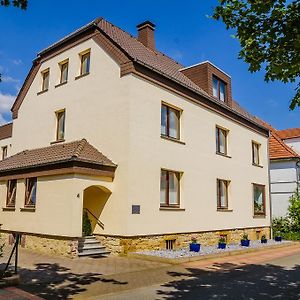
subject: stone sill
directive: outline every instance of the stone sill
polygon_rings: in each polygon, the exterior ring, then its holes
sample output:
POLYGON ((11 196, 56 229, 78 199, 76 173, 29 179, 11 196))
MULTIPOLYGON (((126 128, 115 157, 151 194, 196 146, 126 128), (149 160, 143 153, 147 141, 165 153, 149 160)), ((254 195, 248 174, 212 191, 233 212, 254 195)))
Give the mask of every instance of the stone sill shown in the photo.
POLYGON ((164 135, 161 134, 161 138, 167 140, 178 143, 183 145, 187 144, 186 143, 178 139, 174 138, 164 135))
POLYGON ((47 92, 49 90, 47 89, 40 91, 36 94, 39 95, 40 95, 47 92))
POLYGON ((15 211, 15 207, 2 207, 2 211, 15 211))
POLYGON ((20 211, 23 212, 35 212, 36 208, 34 207, 23 207, 25 208, 20 208, 20 211))
POLYGON ((51 145, 59 143, 65 142, 65 139, 62 139, 58 140, 50 142, 50 146, 51 145))
POLYGON ((68 83, 68 81, 67 81, 60 83, 56 85, 55 84, 55 88, 62 86, 68 83))
POLYGON ((221 156, 224 157, 228 158, 232 158, 232 157, 226 154, 220 153, 221 152, 216 152, 216 154, 221 156))
POLYGON ((217 211, 220 212, 233 212, 233 209, 223 208, 217 208, 217 211))
POLYGON ((185 208, 175 207, 160 207, 159 210, 162 211, 185 211, 185 208))
POLYGON ((263 168, 263 166, 261 165, 257 165, 259 164, 252 163, 252 165, 256 167, 263 168))
POLYGON ((90 74, 89 71, 88 73, 82 74, 75 77, 75 80, 77 80, 90 74))
POLYGON ((253 215, 253 218, 266 218, 266 215, 265 214, 262 214, 258 215, 253 215))

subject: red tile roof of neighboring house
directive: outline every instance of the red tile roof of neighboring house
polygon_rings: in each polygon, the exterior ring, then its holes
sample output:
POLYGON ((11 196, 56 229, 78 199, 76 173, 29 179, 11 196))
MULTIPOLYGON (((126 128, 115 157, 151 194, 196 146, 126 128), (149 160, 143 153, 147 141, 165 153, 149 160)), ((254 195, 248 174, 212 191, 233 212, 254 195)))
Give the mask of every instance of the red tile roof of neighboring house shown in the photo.
POLYGON ((0 161, 0 172, 13 170, 20 169, 44 166, 53 164, 58 163, 62 163, 76 161, 100 165, 104 166, 108 166, 115 167, 116 165, 94 147, 88 143, 85 139, 66 143, 55 144, 47 147, 29 150, 25 150, 19 153, 0 161))
POLYGON ((263 121, 258 118, 255 118, 259 121, 266 127, 269 128, 270 132, 269 143, 269 156, 270 160, 284 159, 299 158, 300 158, 300 155, 296 152, 284 142, 278 133, 278 131, 269 124, 263 121))
POLYGON ((290 139, 300 137, 300 128, 289 128, 291 129, 287 129, 278 131, 277 132, 281 139, 290 139))
POLYGON ((0 140, 12 137, 12 131, 13 123, 10 123, 0 126, 0 140))

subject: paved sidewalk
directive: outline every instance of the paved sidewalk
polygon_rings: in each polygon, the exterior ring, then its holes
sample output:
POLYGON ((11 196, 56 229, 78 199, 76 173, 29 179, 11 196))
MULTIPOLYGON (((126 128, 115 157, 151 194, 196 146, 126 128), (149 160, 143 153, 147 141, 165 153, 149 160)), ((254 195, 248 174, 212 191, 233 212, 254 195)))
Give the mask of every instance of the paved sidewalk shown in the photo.
POLYGON ((26 291, 45 299, 69 299, 73 298, 80 299, 97 299, 102 295, 117 294, 136 289, 159 284, 160 285, 170 282, 183 282, 204 273, 208 275, 217 271, 224 272, 251 264, 256 266, 266 261, 294 254, 300 254, 300 244, 287 247, 274 249, 268 249, 258 252, 191 262, 180 265, 171 265, 163 263, 147 261, 124 257, 111 257, 98 259, 88 258, 80 258, 71 259, 37 254, 25 250, 21 250, 20 255, 20 272, 22 280, 20 288, 26 291))

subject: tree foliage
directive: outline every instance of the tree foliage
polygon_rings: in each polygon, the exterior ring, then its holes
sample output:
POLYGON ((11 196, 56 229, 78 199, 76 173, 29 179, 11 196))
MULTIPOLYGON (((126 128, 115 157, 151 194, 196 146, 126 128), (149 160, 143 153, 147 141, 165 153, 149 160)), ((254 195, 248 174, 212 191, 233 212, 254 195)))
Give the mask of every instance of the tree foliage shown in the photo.
POLYGON ((15 7, 20 8, 24 10, 26 10, 28 5, 28 0, 0 0, 0 5, 3 6, 7 7, 11 5, 13 5, 15 7))
POLYGON ((299 192, 295 192, 293 196, 289 198, 289 203, 288 212, 286 217, 274 218, 272 224, 273 229, 275 234, 280 234, 286 239, 296 240, 300 240, 300 196, 299 192))
POLYGON ((265 68, 265 81, 270 81, 279 80, 285 83, 290 82, 297 82, 296 93, 290 103, 290 110, 300 105, 300 84, 299 80, 300 72, 300 0, 291 1, 287 0, 219 0, 220 4, 214 10, 213 18, 217 20, 221 19, 225 24, 228 29, 232 29, 236 32, 235 36, 239 41, 241 45, 241 49, 239 53, 239 57, 249 64, 249 71, 255 72, 265 68))

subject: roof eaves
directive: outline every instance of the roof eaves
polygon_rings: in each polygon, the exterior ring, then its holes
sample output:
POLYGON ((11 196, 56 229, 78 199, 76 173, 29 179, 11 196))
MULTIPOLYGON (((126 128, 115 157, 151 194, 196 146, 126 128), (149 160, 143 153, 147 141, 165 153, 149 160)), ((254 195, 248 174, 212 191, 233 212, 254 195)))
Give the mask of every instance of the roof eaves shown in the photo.
POLYGON ((63 43, 64 43, 72 38, 73 38, 90 28, 94 27, 98 27, 97 25, 102 18, 97 18, 92 21, 78 29, 56 42, 44 49, 39 52, 38 51, 37 58, 38 58, 59 45, 63 43))
POLYGON ((212 97, 205 93, 204 92, 202 93, 194 88, 187 85, 173 77, 149 65, 144 62, 139 60, 140 59, 133 58, 134 61, 166 77, 171 80, 176 82, 181 85, 206 98, 213 102, 219 106, 221 106, 230 111, 249 121, 253 124, 264 130, 268 131, 270 130, 266 127, 262 125, 247 117, 233 109, 217 101, 212 97))

